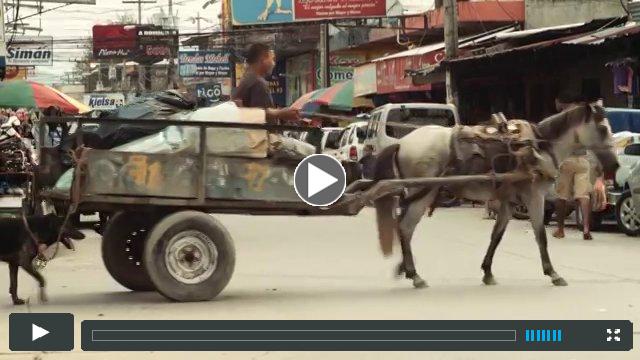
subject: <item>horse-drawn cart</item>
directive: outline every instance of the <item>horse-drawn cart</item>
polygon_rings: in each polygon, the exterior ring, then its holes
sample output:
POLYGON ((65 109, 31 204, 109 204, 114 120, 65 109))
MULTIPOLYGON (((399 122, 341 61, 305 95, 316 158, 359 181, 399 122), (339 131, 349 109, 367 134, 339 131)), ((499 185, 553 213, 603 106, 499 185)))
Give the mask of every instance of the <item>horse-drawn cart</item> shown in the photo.
MULTIPOLYGON (((68 171, 49 189, 41 192, 41 197, 61 209, 83 213, 99 212, 111 215, 103 232, 102 255, 106 268, 116 281, 134 291, 156 290, 174 301, 199 301, 212 299, 223 290, 231 278, 235 264, 235 253, 232 238, 222 223, 208 214, 219 213, 262 215, 324 216, 329 215, 354 216, 364 207, 383 195, 400 192, 406 188, 475 181, 490 182, 515 181, 523 176, 518 174, 477 175, 440 178, 373 181, 360 180, 348 186, 346 192, 338 202, 328 207, 311 207, 297 197, 293 185, 295 169, 299 160, 272 157, 267 150, 268 132, 275 133, 285 130, 306 132, 310 129, 297 127, 200 121, 160 120, 167 127, 158 133, 110 150, 89 149, 82 146, 82 125, 96 120, 86 118, 70 119, 47 119, 41 125, 41 134, 47 124, 73 121, 78 123, 78 147, 74 152, 75 168, 68 171)), ((51 178, 53 169, 60 169, 51 160, 56 150, 47 149, 42 142, 42 178, 51 178)), ((131 124, 147 120, 122 120, 131 124)))

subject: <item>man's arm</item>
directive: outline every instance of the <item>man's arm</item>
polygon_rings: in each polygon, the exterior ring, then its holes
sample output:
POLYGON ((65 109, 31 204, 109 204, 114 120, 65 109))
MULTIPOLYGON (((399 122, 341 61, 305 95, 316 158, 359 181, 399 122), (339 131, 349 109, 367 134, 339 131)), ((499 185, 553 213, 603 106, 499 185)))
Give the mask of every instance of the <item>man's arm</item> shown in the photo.
POLYGON ((290 108, 278 109, 270 108, 266 109, 266 117, 267 123, 272 124, 277 124, 278 120, 287 121, 296 121, 300 120, 300 115, 298 111, 290 108))

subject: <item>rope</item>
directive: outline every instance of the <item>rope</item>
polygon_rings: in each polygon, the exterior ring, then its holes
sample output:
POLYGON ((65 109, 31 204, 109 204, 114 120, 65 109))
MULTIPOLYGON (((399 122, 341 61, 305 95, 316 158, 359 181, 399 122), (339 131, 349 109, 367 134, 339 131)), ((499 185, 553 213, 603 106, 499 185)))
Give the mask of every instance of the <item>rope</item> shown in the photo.
POLYGON ((36 256, 41 259, 45 259, 44 253, 42 251, 39 246, 41 243, 38 238, 36 234, 32 231, 28 223, 25 212, 23 206, 21 213, 21 219, 25 228, 27 233, 32 241, 33 244, 36 252, 36 256))

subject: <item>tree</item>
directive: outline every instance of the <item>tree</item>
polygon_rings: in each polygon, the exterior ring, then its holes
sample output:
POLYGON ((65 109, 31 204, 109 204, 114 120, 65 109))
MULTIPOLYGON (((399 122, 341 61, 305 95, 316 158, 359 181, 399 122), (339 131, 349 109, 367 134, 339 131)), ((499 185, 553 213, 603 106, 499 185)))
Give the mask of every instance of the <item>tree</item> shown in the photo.
POLYGON ((125 13, 121 14, 118 14, 116 18, 113 22, 115 24, 120 24, 124 25, 131 24, 136 24, 137 22, 133 15, 130 13, 125 13))

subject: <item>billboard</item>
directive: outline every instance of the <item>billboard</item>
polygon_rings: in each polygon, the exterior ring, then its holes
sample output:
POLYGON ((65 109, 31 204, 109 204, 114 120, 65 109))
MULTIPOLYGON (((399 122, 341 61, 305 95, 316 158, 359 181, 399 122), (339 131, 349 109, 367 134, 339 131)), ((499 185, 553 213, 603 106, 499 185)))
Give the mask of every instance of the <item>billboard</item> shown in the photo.
POLYGON ((256 0, 231 0, 232 17, 234 25, 252 25, 309 21, 328 19, 378 17, 383 17, 387 15, 387 1, 392 6, 397 0, 256 0))
POLYGON ((178 53, 179 70, 179 74, 182 78, 205 77, 211 77, 218 78, 231 76, 231 71, 230 52, 227 50, 208 50, 206 51, 182 51, 178 53))
POLYGON ((93 59, 127 60, 134 60, 143 63, 153 63, 164 59, 171 58, 174 51, 178 46, 178 31, 171 29, 165 29, 159 26, 147 25, 143 26, 131 25, 97 25, 93 27, 93 59))
POLYGON ((7 52, 8 54, 6 60, 8 66, 53 66, 53 37, 49 36, 43 36, 39 37, 33 36, 15 36, 11 42, 7 46, 7 52))
POLYGON ((178 46, 178 31, 171 29, 167 29, 157 26, 147 26, 139 27, 137 29, 138 50, 136 54, 136 60, 143 62, 156 62, 165 59, 173 58, 173 52, 178 46))
POLYGON ((137 48, 137 30, 135 25, 97 25, 93 27, 93 59, 132 59, 137 48))
POLYGON ((124 94, 118 93, 93 93, 91 94, 85 94, 83 97, 83 102, 94 110, 114 110, 120 107, 125 105, 125 98, 124 94))

